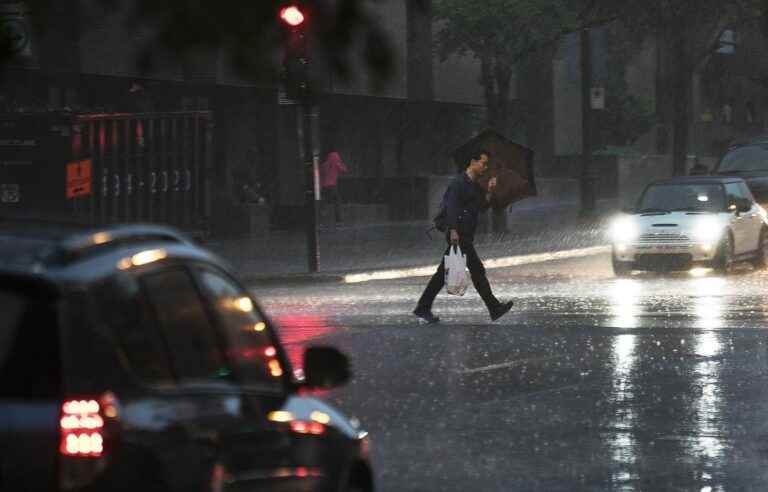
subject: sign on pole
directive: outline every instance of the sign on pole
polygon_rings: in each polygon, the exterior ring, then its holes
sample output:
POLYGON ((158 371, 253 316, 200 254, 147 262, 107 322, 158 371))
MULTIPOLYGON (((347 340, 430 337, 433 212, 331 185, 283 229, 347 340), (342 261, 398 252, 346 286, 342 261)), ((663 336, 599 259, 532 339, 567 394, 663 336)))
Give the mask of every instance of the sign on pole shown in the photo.
POLYGON ((597 110, 605 110, 605 89, 601 87, 593 87, 590 92, 591 98, 591 108, 597 110))

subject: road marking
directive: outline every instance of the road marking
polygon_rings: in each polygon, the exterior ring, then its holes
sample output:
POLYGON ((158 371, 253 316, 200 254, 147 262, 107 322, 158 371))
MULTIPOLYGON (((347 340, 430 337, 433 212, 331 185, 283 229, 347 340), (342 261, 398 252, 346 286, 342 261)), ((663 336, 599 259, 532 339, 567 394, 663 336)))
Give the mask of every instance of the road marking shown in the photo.
MULTIPOLYGON (((495 269, 539 263, 564 259, 584 257, 609 252, 611 246, 603 245, 593 247, 559 251, 555 252, 495 258, 484 260, 483 263, 486 269, 495 269)), ((358 283, 379 280, 387 280, 431 276, 437 268, 433 265, 402 269, 383 270, 352 274, 348 274, 343 277, 345 283, 358 283)))
POLYGON ((529 363, 546 361, 554 359, 557 357, 539 357, 537 358, 532 358, 522 359, 501 363, 493 364, 475 368, 459 370, 456 373, 463 374, 471 374, 491 371, 499 369, 509 368, 529 363))

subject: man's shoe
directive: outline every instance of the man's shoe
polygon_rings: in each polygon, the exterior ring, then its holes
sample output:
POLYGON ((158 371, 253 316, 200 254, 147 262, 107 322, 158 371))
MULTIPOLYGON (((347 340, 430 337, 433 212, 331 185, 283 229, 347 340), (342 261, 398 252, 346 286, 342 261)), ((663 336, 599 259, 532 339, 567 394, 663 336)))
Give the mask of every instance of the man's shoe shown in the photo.
POLYGON ((439 317, 435 316, 429 309, 420 308, 416 308, 412 313, 424 321, 429 324, 434 324, 440 321, 439 317))
POLYGON ((513 301, 508 301, 504 303, 501 303, 496 307, 490 311, 490 314, 492 321, 496 321, 510 311, 513 306, 513 301))

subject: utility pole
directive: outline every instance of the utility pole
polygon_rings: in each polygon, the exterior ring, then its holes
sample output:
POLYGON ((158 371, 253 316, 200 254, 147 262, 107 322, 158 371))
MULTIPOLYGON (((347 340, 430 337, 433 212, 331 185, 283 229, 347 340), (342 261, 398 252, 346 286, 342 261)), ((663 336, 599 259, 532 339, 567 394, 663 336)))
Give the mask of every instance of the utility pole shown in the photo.
POLYGON ((316 143, 316 137, 318 129, 318 111, 310 86, 310 53, 307 32, 307 17, 305 11, 294 4, 280 9, 280 18, 286 28, 287 37, 283 62, 283 81, 288 96, 299 101, 298 110, 298 135, 301 142, 300 155, 304 175, 305 215, 308 271, 315 274, 319 269, 319 260, 320 256, 318 226, 320 193, 318 147, 316 143))
POLYGON ((581 71, 581 79, 582 137, 582 166, 580 178, 580 215, 584 217, 593 215, 595 210, 595 178, 592 167, 592 141, 593 115, 591 99, 592 83, 592 52, 591 33, 589 28, 583 28, 580 33, 581 71))

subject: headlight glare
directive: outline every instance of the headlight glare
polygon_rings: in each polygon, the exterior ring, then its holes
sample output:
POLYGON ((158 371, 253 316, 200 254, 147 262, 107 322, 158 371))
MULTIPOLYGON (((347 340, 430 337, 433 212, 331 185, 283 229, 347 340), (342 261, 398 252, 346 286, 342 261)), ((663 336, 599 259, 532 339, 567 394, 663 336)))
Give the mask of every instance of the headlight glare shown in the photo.
POLYGON ((612 239, 616 242, 624 242, 631 241, 637 238, 639 234, 639 230, 636 222, 632 217, 625 216, 614 219, 610 228, 610 234, 612 239))
POLYGON ((692 231, 692 237, 698 242, 707 243, 709 244, 718 242, 723 232, 722 223, 714 217, 703 217, 697 221, 692 231))

